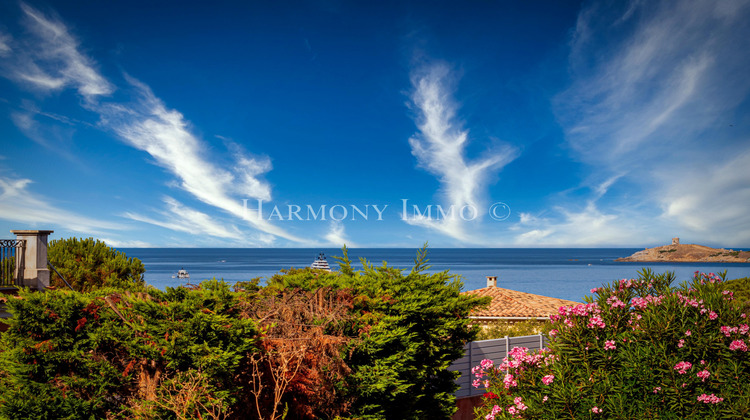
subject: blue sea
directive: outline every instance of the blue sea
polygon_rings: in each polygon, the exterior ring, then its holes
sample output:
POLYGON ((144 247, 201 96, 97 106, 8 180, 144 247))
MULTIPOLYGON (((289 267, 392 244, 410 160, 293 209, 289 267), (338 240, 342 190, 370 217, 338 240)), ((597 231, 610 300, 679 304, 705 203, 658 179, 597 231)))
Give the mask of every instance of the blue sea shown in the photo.
MULTIPOLYGON (((615 280, 637 277, 637 271, 647 266, 657 272, 674 271, 678 277, 676 283, 692 278, 694 271, 713 272, 728 271, 728 279, 750 276, 750 263, 630 263, 614 262, 616 258, 628 256, 643 248, 576 248, 532 249, 507 248, 457 249, 434 248, 427 250, 431 272, 450 270, 450 273, 461 276, 466 291, 485 287, 487 275, 498 276, 498 286, 519 291, 577 301, 590 294, 590 289, 615 280)), ((231 283, 258 278, 265 279, 283 269, 308 267, 320 252, 324 252, 333 270, 338 268, 337 261, 331 257, 343 255, 340 249, 292 249, 272 248, 268 249, 210 248, 127 248, 122 250, 130 257, 139 258, 146 266, 145 282, 160 289, 185 284, 185 280, 172 278, 182 267, 190 273, 190 282, 195 283, 215 277, 231 283)), ((409 270, 413 265, 417 249, 385 248, 365 249, 349 249, 349 255, 355 268, 361 268, 360 257, 378 266, 387 261, 388 265, 409 270)))

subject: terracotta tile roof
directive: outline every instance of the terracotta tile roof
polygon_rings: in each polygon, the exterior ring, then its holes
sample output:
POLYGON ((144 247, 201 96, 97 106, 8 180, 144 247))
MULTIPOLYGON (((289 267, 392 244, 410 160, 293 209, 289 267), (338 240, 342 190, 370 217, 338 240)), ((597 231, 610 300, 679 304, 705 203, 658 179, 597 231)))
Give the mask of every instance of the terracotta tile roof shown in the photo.
POLYGON ((553 314, 557 314, 559 306, 568 306, 581 304, 578 302, 521 292, 498 287, 485 287, 485 288, 463 292, 461 293, 482 296, 489 296, 493 299, 489 306, 483 309, 476 310, 471 313, 471 317, 548 317, 553 314))

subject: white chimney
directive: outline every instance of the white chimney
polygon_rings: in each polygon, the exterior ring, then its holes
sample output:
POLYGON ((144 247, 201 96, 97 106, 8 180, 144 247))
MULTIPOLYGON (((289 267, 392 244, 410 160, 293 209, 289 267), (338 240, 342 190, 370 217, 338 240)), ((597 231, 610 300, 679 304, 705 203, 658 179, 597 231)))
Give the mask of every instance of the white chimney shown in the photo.
POLYGON ((487 287, 497 287, 497 276, 486 276, 487 280, 487 287))

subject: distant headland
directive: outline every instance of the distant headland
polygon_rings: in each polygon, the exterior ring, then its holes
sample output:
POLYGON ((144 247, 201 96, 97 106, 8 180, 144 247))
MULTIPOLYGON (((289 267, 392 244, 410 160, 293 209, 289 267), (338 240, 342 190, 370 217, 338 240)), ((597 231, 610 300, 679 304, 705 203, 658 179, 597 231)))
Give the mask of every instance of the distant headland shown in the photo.
POLYGON ((679 244, 679 238, 673 238, 670 245, 661 246, 653 248, 649 248, 639 251, 628 257, 619 258, 614 261, 622 262, 714 262, 737 263, 746 263, 750 262, 750 251, 737 251, 692 244, 679 244))

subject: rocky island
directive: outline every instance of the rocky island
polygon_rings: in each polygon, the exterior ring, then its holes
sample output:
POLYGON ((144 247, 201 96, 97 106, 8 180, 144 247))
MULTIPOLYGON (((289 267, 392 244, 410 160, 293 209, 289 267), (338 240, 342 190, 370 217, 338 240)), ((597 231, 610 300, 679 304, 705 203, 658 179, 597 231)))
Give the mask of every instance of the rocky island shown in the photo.
POLYGON ((715 262, 738 263, 746 263, 750 262, 750 251, 734 250, 728 250, 721 248, 713 248, 705 246, 692 244, 679 244, 679 238, 673 238, 672 244, 653 248, 649 248, 639 251, 628 257, 619 258, 614 261, 623 262, 715 262))

